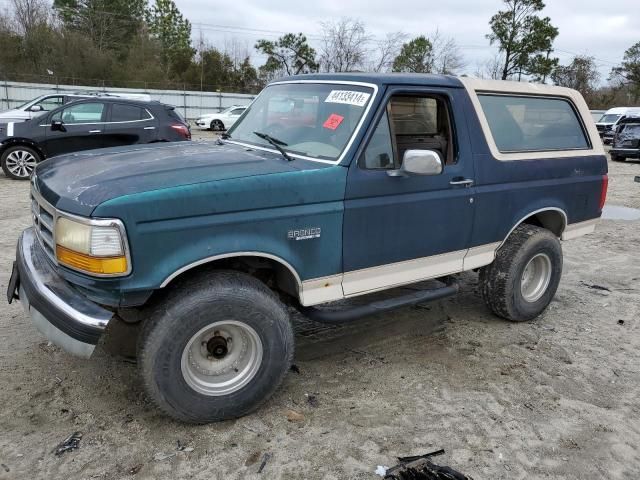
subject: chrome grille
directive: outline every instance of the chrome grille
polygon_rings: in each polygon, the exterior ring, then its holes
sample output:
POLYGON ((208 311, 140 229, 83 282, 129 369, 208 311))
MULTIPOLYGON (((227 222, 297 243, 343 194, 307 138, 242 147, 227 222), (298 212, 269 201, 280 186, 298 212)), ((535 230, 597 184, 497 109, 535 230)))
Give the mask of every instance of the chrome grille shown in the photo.
POLYGON ((31 207, 33 223, 36 236, 47 255, 55 262, 55 243, 54 239, 55 209, 41 198, 32 184, 31 195, 31 207))

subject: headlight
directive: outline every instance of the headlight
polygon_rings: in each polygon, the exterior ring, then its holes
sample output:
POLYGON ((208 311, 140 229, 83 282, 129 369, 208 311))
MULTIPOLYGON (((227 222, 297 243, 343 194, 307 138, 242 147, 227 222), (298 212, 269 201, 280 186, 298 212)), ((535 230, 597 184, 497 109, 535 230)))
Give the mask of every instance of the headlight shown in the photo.
POLYGON ((115 221, 103 220, 95 221, 100 225, 89 222, 81 222, 65 217, 58 217, 55 228, 56 256, 59 263, 77 270, 92 274, 108 276, 127 274, 130 267, 126 254, 125 245, 126 240, 123 236, 123 230, 115 221))

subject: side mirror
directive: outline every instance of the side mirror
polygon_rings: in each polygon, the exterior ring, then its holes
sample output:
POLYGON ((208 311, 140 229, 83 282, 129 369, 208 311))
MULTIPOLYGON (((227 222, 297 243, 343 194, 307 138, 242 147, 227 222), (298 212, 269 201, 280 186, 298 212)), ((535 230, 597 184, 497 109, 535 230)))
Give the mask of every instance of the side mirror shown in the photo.
POLYGON ((40 105, 33 105, 27 109, 31 112, 40 112, 44 110, 42 106, 40 105))
POLYGON ((432 176, 441 174, 443 170, 443 162, 438 153, 432 150, 407 150, 404 154, 401 169, 387 172, 391 176, 402 176, 413 175, 432 176))
POLYGON ((67 131, 62 120, 53 120, 51 123, 51 130, 54 131, 59 131, 63 132, 67 131))

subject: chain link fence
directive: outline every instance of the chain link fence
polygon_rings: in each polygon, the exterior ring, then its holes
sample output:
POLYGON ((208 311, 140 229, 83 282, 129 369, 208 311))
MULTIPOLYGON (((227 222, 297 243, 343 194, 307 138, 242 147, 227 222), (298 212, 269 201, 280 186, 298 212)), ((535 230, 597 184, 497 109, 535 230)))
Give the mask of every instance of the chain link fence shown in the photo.
POLYGON ((234 93, 215 91, 206 91, 188 90, 185 84, 182 89, 152 89, 145 85, 140 88, 122 88, 112 87, 96 85, 92 82, 88 85, 79 85, 72 82, 63 84, 55 83, 39 83, 8 81, 1 81, 0 86, 0 110, 7 110, 15 108, 37 97, 44 95, 65 93, 94 94, 99 93, 122 94, 147 94, 154 100, 175 106, 187 119, 192 120, 205 113, 214 113, 234 105, 247 105, 256 97, 252 94, 234 93))

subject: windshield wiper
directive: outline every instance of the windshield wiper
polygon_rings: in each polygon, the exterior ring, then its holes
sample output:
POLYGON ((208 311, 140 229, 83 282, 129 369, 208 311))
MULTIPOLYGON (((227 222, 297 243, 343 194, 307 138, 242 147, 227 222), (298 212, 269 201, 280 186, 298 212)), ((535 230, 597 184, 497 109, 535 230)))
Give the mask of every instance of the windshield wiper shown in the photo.
POLYGON ((286 160, 290 161, 294 160, 286 152, 281 146, 287 146, 288 144, 267 134, 260 132, 255 131, 252 133, 260 138, 265 140, 271 144, 275 148, 279 151, 286 160))

